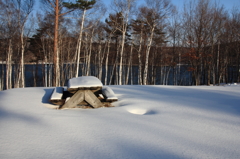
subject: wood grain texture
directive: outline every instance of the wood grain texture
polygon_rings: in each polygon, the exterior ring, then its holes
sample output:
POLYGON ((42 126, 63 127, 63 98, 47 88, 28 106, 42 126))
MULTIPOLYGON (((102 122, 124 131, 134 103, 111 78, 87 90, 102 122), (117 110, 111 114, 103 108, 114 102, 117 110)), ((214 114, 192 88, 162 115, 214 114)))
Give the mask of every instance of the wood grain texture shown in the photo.
POLYGON ((89 103, 89 104, 95 108, 103 107, 103 104, 101 102, 91 90, 85 90, 85 101, 89 103))
POLYGON ((85 87, 81 87, 77 88, 70 88, 66 89, 69 90, 67 91, 74 94, 75 93, 79 90, 91 90, 92 92, 96 92, 102 89, 102 87, 87 87, 89 88, 85 87))
POLYGON ((84 100, 85 92, 84 90, 78 90, 64 105, 60 106, 60 109, 69 108, 74 108, 80 103, 84 100))

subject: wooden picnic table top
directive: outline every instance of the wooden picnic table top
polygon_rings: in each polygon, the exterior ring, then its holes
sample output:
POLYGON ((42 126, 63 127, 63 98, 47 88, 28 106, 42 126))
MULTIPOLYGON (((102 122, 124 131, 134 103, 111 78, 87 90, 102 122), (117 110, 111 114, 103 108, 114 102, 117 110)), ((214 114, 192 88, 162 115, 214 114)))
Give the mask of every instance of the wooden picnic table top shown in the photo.
POLYGON ((67 90, 70 92, 74 92, 74 91, 87 89, 94 90, 98 90, 102 89, 103 85, 101 81, 97 78, 93 76, 80 76, 82 77, 78 77, 70 79, 69 79, 67 87, 67 90))

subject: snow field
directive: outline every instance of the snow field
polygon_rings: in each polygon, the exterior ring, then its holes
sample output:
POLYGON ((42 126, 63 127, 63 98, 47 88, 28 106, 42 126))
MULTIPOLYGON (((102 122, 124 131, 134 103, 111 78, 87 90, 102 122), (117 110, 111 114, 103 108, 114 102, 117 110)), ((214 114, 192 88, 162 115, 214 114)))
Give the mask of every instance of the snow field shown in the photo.
POLYGON ((52 106, 47 101, 54 88, 34 88, 14 89, 0 92, 0 154, 0 158, 74 158, 107 158, 125 158, 129 159, 134 158, 142 159, 175 158, 226 158, 237 159, 240 155, 239 149, 240 145, 240 89, 239 85, 229 86, 201 86, 197 87, 193 86, 184 87, 180 86, 110 86, 120 101, 113 103, 116 107, 93 109, 73 109, 59 110, 48 108, 52 106))

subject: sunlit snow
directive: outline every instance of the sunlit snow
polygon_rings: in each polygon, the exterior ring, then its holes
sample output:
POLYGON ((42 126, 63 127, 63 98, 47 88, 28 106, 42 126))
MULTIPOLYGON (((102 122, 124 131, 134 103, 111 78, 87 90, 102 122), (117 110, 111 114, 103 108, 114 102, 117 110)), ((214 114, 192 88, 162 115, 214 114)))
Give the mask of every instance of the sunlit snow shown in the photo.
POLYGON ((21 158, 27 159, 38 158, 56 159, 77 158, 97 159, 101 158, 108 159, 157 159, 161 158, 168 159, 178 158, 182 159, 195 158, 201 158, 238 159, 240 155, 240 85, 234 85, 216 86, 119 86, 110 86, 118 98, 117 102, 112 104, 116 107, 92 109, 68 109, 64 110, 52 109, 50 107, 54 108, 48 101, 48 100, 54 88, 35 88, 13 89, 0 92, 0 158, 4 159, 21 158))

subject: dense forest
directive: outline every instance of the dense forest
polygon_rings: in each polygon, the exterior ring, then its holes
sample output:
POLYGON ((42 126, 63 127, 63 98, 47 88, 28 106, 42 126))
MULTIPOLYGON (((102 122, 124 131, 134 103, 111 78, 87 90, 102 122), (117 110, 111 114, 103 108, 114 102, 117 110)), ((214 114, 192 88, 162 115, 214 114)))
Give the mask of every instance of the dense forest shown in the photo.
POLYGON ((33 64, 36 69, 33 81, 41 80, 44 87, 64 85, 69 78, 81 76, 96 76, 105 84, 115 84, 119 85, 130 84, 133 77, 137 77, 137 85, 157 84, 156 80, 161 80, 160 84, 166 84, 171 71, 174 79, 174 85, 185 85, 181 82, 183 78, 182 68, 191 74, 191 85, 213 85, 224 83, 240 82, 240 11, 237 7, 230 10, 212 0, 187 0, 182 9, 173 5, 170 0, 145 0, 144 4, 138 5, 137 0, 112 0, 111 5, 106 7, 101 0, 43 0, 39 1, 33 0, 0 0, 0 76, 0 90, 26 87, 26 82, 25 64, 33 64), (38 68, 41 68, 42 76, 38 77, 38 68), (157 79, 158 74, 161 78, 157 79))

